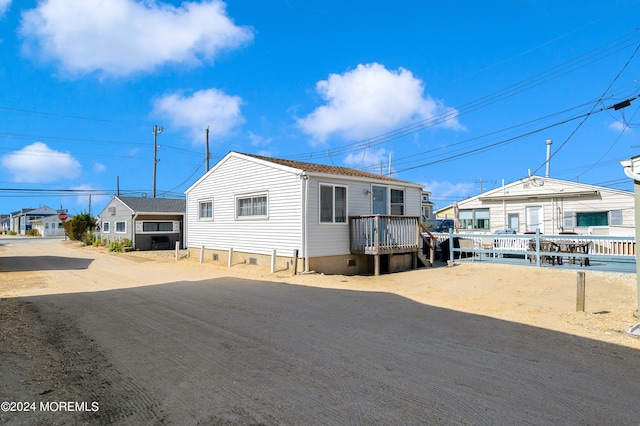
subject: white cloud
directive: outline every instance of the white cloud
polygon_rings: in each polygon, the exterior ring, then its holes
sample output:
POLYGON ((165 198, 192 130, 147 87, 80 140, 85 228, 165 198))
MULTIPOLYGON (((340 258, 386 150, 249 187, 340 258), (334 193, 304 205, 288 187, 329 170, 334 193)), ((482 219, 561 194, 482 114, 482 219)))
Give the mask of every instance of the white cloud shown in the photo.
POLYGON ((96 162, 94 162, 93 168, 93 172, 96 173, 100 173, 106 170, 106 166, 104 164, 96 162))
POLYGON ((610 129, 617 132, 622 133, 630 133, 632 132, 632 128, 627 124, 623 122, 619 121, 614 121, 607 127, 610 129))
MULTIPOLYGON (((89 203, 91 203, 91 211, 92 217, 100 213, 100 206, 105 206, 110 200, 112 196, 104 195, 91 194, 87 193, 86 195, 81 195, 77 196, 75 201, 75 205, 79 207, 80 212, 89 212, 89 203)), ((92 191, 96 189, 91 186, 86 184, 81 184, 83 185, 73 186, 71 189, 78 191, 92 191)))
POLYGON ((0 162, 5 169, 13 175, 15 182, 32 183, 45 183, 58 181, 75 178, 80 174, 81 168, 80 164, 68 153, 61 152, 50 149, 47 145, 41 142, 36 142, 17 151, 12 152, 2 157, 0 162))
POLYGON ((438 204, 436 208, 441 208, 453 203, 453 201, 438 202, 437 200, 450 200, 454 199, 461 200, 468 198, 471 193, 475 191, 473 183, 454 183, 446 181, 431 181, 423 184, 424 189, 432 193, 432 200, 438 204))
POLYGON ((274 139, 270 137, 266 138, 249 131, 248 137, 252 146, 255 147, 267 146, 271 144, 273 140, 274 139))
POLYGON ((28 55, 58 63, 63 70, 71 74, 82 74, 98 72, 114 76, 122 76, 141 71, 148 71, 166 63, 199 64, 204 60, 211 61, 223 50, 239 47, 252 39, 253 33, 250 28, 236 26, 226 14, 224 2, 217 0, 206 0, 202 2, 183 2, 180 8, 150 0, 141 1, 127 0, 85 0, 79 1, 57 0, 42 0, 37 7, 22 14, 21 33, 25 41, 24 50, 28 55))
POLYGON ((356 68, 341 75, 331 74, 327 80, 319 81, 316 85, 316 90, 326 102, 304 118, 298 119, 298 124, 302 131, 312 136, 316 142, 324 142, 330 135, 337 135, 349 139, 364 139, 419 120, 428 120, 447 111, 449 120, 438 122, 438 126, 452 128, 462 128, 457 119, 457 110, 448 107, 424 94, 424 86, 422 81, 414 77, 410 71, 400 68, 396 71, 386 69, 383 65, 373 63, 365 65, 360 64, 356 68))
POLYGON ((388 153, 386 149, 382 148, 375 151, 366 148, 362 151, 354 152, 347 155, 344 160, 345 165, 350 167, 363 169, 369 166, 379 166, 382 162, 384 169, 384 173, 388 172, 388 153))
POLYGON ((8 9, 11 3, 11 0, 0 0, 0 18, 4 16, 4 15, 8 9))
POLYGON ((223 136, 228 134, 237 126, 245 122, 239 110, 243 100, 239 97, 227 95, 223 92, 216 89, 208 89, 196 92, 189 96, 178 93, 170 94, 158 99, 154 103, 153 115, 162 117, 168 120, 167 126, 189 129, 191 136, 195 142, 205 143, 205 130, 208 126, 210 130, 210 137, 223 136))

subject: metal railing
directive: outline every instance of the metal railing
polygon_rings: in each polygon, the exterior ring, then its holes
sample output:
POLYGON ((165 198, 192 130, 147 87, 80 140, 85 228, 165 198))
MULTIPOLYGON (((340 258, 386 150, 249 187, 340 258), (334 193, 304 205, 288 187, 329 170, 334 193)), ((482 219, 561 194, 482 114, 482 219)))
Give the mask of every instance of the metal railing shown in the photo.
POLYGON ((504 256, 505 254, 520 255, 535 261, 538 266, 543 262, 547 260, 563 262, 564 257, 572 262, 577 261, 588 264, 590 259, 630 261, 635 260, 636 252, 636 237, 611 236, 571 235, 513 234, 498 234, 454 233, 436 233, 435 235, 439 244, 449 239, 449 259, 454 260, 461 257, 462 252, 474 256, 484 254, 494 257, 504 256), (458 239, 458 244, 454 244, 454 239, 458 239))
POLYGON ((419 216, 412 216, 372 215, 370 216, 355 216, 349 217, 350 239, 350 247, 351 253, 360 253, 372 255, 414 252, 420 248, 419 216))

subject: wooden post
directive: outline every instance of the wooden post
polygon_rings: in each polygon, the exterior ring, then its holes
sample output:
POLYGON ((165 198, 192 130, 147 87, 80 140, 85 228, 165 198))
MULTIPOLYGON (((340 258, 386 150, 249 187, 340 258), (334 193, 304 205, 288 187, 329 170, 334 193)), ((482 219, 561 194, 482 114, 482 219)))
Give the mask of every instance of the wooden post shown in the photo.
POLYGON ((540 267, 541 265, 540 252, 540 229, 536 228, 535 240, 536 242, 536 266, 540 267))
POLYGON ((202 264, 204 260, 204 255, 205 247, 203 246, 201 246, 200 257, 199 263, 202 264))
POLYGON ((178 241, 176 241, 175 250, 175 260, 178 261, 179 255, 180 242, 178 241))
POLYGON ((576 311, 584 312, 585 308, 585 273, 580 270, 577 274, 577 298, 576 311))
POLYGON ((233 248, 229 248, 228 257, 228 267, 231 267, 232 265, 233 252, 233 248))
POLYGON ((292 275, 296 275, 297 274, 298 256, 298 249, 294 249, 293 256, 292 275))
POLYGON ((379 254, 375 254, 374 257, 374 274, 375 276, 379 276, 380 274, 380 256, 379 254))
POLYGON ((276 267, 276 250, 274 250, 272 251, 271 262, 271 272, 272 274, 275 273, 276 267))

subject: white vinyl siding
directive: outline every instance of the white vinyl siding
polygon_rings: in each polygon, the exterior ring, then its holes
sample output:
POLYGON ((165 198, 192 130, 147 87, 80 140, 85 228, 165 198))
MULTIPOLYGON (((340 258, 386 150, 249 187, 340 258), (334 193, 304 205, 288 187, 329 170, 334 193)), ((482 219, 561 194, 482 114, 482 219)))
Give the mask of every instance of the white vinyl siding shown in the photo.
POLYGON ((189 247, 205 247, 210 249, 225 250, 232 248, 236 251, 263 254, 271 254, 273 250, 277 250, 278 255, 291 256, 296 248, 302 256, 302 180, 294 171, 284 170, 274 165, 251 161, 240 157, 231 156, 222 162, 215 165, 208 175, 188 190, 187 197, 187 211, 188 243, 189 247), (237 199, 249 197, 264 196, 268 194, 267 206, 262 220, 251 220, 257 217, 236 217, 237 199), (198 221, 198 201, 207 198, 214 199, 214 221, 198 221))

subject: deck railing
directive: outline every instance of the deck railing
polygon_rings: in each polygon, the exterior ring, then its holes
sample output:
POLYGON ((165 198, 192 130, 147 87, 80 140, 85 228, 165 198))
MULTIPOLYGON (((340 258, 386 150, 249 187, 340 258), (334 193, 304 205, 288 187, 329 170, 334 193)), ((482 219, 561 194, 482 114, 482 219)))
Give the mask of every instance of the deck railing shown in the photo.
POLYGON ((420 248, 419 216, 372 215, 370 216, 355 216, 349 217, 350 233, 350 245, 352 253, 356 253, 372 255, 415 252, 420 248))
POLYGON ((436 234, 438 243, 455 238, 466 243, 460 243, 460 248, 455 248, 453 242, 449 245, 454 259, 459 257, 461 252, 466 252, 476 256, 480 255, 499 256, 507 254, 523 255, 535 259, 537 264, 540 264, 540 258, 550 258, 567 257, 580 259, 627 260, 635 259, 636 251, 636 237, 612 236, 573 235, 510 234, 444 233, 436 234), (565 251, 565 247, 580 248, 577 250, 565 251))

